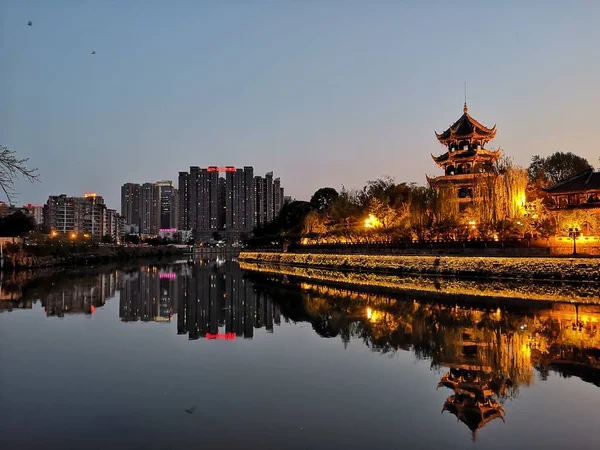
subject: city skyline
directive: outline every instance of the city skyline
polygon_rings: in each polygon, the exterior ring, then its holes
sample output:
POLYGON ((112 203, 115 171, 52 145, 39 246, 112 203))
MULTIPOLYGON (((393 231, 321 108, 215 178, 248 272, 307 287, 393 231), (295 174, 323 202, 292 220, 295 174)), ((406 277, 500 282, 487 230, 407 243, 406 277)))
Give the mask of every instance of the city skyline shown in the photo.
POLYGON ((127 181, 172 179, 200 152, 219 152, 223 165, 252 161, 257 173, 272 170, 281 175, 291 196, 307 200, 318 187, 357 187, 386 173, 399 181, 426 182, 425 175, 437 173, 429 155, 441 149, 432 139, 434 130, 444 130, 461 111, 467 81, 469 110, 484 123, 496 123, 501 132, 490 148, 502 147, 519 165, 527 165, 533 154, 547 155, 557 151, 572 151, 599 165, 594 133, 595 109, 600 100, 595 80, 600 79, 600 63, 591 57, 599 40, 600 5, 594 2, 539 7, 508 2, 501 5, 463 4, 459 7, 395 5, 334 7, 333 3, 290 2, 283 5, 231 5, 140 8, 120 3, 57 8, 58 2, 2 2, 2 51, 7 70, 0 74, 1 85, 6 87, 6 107, 0 110, 0 134, 5 145, 40 169, 41 184, 18 180, 19 203, 43 203, 49 193, 101 192, 110 206, 118 203, 120 186, 127 181))

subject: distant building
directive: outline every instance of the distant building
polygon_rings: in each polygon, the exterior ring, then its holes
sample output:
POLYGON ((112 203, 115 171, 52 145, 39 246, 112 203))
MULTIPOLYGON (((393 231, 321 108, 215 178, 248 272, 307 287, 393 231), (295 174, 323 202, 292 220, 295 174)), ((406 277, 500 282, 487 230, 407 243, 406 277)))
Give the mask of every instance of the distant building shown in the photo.
POLYGON ((189 205, 190 199, 188 187, 189 172, 179 172, 177 193, 178 195, 178 219, 177 228, 184 230, 190 230, 193 228, 189 226, 188 218, 189 216, 189 205))
POLYGON ((134 183, 125 183, 121 189, 121 215, 127 224, 134 224, 139 226, 140 220, 140 209, 139 211, 141 200, 141 185, 134 183))
POLYGON ((49 196, 48 200, 44 208, 43 216, 44 224, 52 230, 65 235, 72 233, 77 234, 87 234, 93 239, 101 239, 105 230, 105 212, 106 208, 103 198, 95 193, 89 193, 81 197, 69 197, 64 194, 56 196, 49 196))
POLYGON ((172 184, 172 181, 160 181, 156 183, 160 190, 159 194, 160 198, 160 228, 164 229, 169 228, 176 228, 176 224, 177 220, 175 208, 175 189, 172 184))
POLYGON ((283 203, 283 190, 278 179, 273 180, 273 173, 269 172, 265 177, 254 176, 253 166, 246 166, 242 169, 231 166, 222 167, 210 166, 206 168, 191 166, 189 172, 180 172, 178 179, 178 221, 179 229, 195 230, 196 236, 202 239, 209 239, 216 234, 229 241, 237 240, 244 234, 250 233, 257 225, 270 222, 279 212, 283 203), (226 173, 224 177, 218 176, 222 172, 226 173))
POLYGON ((139 229, 141 234, 148 235, 158 235, 160 228, 177 228, 179 221, 179 202, 178 193, 171 181, 166 180, 153 183, 150 182, 141 184, 129 183, 124 184, 121 189, 121 214, 123 217, 126 225, 136 225, 139 229))
POLYGON ((5 202, 1 201, 0 202, 0 218, 6 217, 7 216, 11 214, 11 208, 9 204, 5 202))
POLYGON ((115 242, 120 242, 125 232, 125 221, 123 217, 113 209, 106 209, 105 212, 104 227, 104 231, 103 236, 108 235, 112 237, 115 242))
POLYGON ((23 206, 23 210, 24 210, 34 219, 36 226, 43 225, 43 214, 44 204, 32 204, 28 203, 23 206))

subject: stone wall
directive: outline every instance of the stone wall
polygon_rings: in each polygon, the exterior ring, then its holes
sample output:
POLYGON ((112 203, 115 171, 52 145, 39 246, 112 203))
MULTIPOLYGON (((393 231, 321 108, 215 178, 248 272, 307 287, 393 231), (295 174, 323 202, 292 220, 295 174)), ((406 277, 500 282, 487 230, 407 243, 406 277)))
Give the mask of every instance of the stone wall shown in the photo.
POLYGON ((310 254, 242 252, 238 258, 243 261, 258 262, 307 267, 400 274, 424 274, 475 277, 548 279, 561 280, 600 280, 600 258, 551 258, 529 257, 489 257, 396 255, 310 254))

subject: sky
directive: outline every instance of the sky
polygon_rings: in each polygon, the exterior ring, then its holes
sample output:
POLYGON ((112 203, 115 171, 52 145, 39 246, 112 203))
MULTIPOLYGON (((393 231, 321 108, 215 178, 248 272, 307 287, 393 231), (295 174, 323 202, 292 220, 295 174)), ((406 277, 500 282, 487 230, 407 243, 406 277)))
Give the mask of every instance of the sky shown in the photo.
POLYGON ((600 148, 597 142, 600 95, 600 1, 520 1, 490 2, 311 0, 141 1, 137 0, 53 1, 0 0, 0 143, 30 159, 30 165, 39 169, 41 183, 17 182, 18 203, 44 203, 49 195, 97 192, 111 208, 119 209, 121 184, 171 179, 176 185, 178 172, 193 166, 253 165, 256 175, 271 171, 281 179, 287 195, 306 200, 321 186, 360 188, 368 181, 387 174, 396 180, 426 184, 425 176, 442 174, 429 155, 445 152, 434 136, 461 116, 466 82, 469 113, 485 125, 498 127, 497 137, 487 147, 500 148, 518 164, 526 166, 534 154, 547 155, 557 151, 573 151, 599 166, 600 148))

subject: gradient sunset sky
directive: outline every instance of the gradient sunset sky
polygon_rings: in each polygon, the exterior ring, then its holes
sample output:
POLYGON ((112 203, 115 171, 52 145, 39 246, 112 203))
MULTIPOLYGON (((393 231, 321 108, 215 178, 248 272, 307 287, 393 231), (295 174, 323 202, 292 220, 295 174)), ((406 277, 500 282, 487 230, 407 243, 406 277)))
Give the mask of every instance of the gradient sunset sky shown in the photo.
POLYGON ((500 147, 519 164, 527 165, 532 155, 571 150, 599 166, 598 125, 600 121, 600 1, 522 1, 489 2, 312 0, 164 1, 43 1, 1 0, 0 5, 0 143, 28 158, 40 171, 42 184, 17 183, 18 203, 44 203, 49 194, 81 195, 92 190, 105 197, 108 207, 119 209, 121 184, 169 179, 176 183, 178 172, 192 165, 254 165, 256 175, 272 170, 281 178, 287 195, 306 200, 318 187, 362 187, 366 181, 387 174, 399 181, 425 183, 425 174, 441 174, 429 155, 443 152, 433 133, 443 131, 462 114, 464 81, 468 82, 468 111, 486 126, 498 125, 498 135, 489 147, 500 147))

